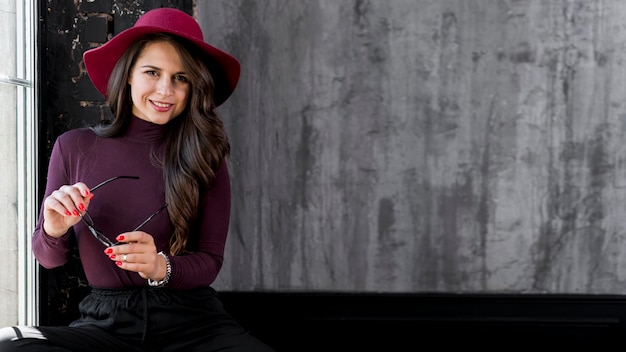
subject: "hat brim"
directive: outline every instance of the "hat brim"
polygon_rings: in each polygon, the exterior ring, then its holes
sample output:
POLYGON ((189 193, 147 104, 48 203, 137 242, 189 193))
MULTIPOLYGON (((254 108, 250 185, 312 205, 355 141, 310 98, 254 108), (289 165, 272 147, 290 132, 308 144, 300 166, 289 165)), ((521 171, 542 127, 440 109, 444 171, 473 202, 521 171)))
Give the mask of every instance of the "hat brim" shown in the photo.
MULTIPOLYGON (((203 41, 188 37, 183 33, 167 28, 152 26, 141 26, 127 29, 121 32, 105 43, 98 47, 88 50, 83 55, 85 67, 90 78, 95 87, 103 96, 107 97, 107 87, 112 70, 126 49, 134 42, 144 35, 152 33, 170 33, 183 38, 195 45, 212 59, 213 63, 220 67, 211 71, 215 84, 214 102, 217 107, 231 96, 238 83, 241 69, 239 61, 234 57, 226 52, 203 41)), ((206 64, 211 70, 211 62, 206 64)))

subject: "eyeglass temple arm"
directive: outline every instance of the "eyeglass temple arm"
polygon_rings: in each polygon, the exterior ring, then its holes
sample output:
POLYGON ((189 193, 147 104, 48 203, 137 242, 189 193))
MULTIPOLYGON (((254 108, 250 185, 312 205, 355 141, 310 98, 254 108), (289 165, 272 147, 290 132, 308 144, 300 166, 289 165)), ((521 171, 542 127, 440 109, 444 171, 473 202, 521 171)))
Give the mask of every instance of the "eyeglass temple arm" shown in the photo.
POLYGON ((158 214, 164 209, 167 207, 167 203, 162 206, 145 220, 132 231, 136 231, 138 230, 142 227, 158 214))
POLYGON ((91 188, 90 189, 91 193, 92 192, 104 185, 113 181, 117 179, 123 178, 130 179, 139 179, 139 177, 137 176, 115 176, 117 177, 113 177, 102 182, 91 188))

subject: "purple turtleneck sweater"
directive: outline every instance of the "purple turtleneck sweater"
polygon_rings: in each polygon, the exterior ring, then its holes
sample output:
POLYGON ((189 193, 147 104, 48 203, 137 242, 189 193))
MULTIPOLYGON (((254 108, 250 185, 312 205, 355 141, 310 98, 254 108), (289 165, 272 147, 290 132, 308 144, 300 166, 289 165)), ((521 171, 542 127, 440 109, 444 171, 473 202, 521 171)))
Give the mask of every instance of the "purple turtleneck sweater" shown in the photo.
MULTIPOLYGON (((163 154, 161 138, 168 125, 159 125, 134 117, 123 136, 108 138, 97 137, 90 129, 75 129, 62 134, 56 141, 50 158, 45 197, 62 186, 83 182, 90 187, 114 176, 139 176, 139 179, 118 179, 95 190, 88 211, 93 218, 94 226, 112 240, 120 233, 131 231, 165 203, 163 171, 159 163, 163 154), (156 160, 152 155, 156 151, 156 160)), ((185 289, 208 286, 213 283, 221 267, 229 223, 230 211, 230 187, 227 163, 223 164, 217 172, 214 187, 202 197, 199 213, 200 222, 192 230, 190 237, 199 239, 197 249, 193 253, 170 257, 172 272, 168 287, 175 289, 185 289)), ((124 270, 116 266, 103 252, 105 248, 91 233, 81 220, 61 238, 50 237, 43 229, 43 215, 40 215, 32 239, 34 255, 43 267, 52 268, 60 266, 67 262, 69 254, 69 235, 75 234, 84 271, 91 286, 98 288, 130 288, 147 286, 147 281, 134 272, 124 270)), ((169 219, 167 208, 140 229, 154 236, 157 250, 169 253, 169 240, 173 227, 169 219)))

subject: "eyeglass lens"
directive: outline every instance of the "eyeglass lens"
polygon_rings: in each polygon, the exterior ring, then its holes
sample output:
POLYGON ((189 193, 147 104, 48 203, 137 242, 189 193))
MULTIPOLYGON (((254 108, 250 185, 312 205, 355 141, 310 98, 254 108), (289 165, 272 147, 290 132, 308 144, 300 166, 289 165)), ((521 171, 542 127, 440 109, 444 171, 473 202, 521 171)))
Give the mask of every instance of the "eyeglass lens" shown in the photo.
MULTIPOLYGON (((95 228, 93 220, 90 215, 86 210, 84 214, 80 214, 81 218, 88 228, 93 235, 103 244, 108 247, 114 246, 119 244, 119 242, 113 242, 100 231, 95 228)), ((89 189, 92 193, 97 189, 115 180, 123 178, 128 179, 139 179, 139 176, 117 176, 106 180, 89 189)), ((158 214, 168 206, 165 204, 162 206, 139 225, 132 231, 137 231, 151 220, 158 214)))

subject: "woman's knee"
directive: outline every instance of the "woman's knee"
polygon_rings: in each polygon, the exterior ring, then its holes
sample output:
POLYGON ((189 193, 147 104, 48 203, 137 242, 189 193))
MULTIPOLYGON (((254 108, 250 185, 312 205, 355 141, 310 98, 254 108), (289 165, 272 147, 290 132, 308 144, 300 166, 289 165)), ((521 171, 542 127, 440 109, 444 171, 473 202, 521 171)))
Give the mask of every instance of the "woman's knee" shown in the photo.
POLYGON ((21 351, 35 351, 38 349, 29 349, 29 345, 35 345, 39 342, 44 342, 45 338, 41 332, 35 327, 24 327, 12 326, 10 327, 5 327, 0 329, 0 351, 4 352, 21 351))
POLYGON ((5 327, 0 329, 0 351, 7 351, 7 352, 16 350, 12 347, 15 345, 15 341, 18 339, 18 335, 16 331, 17 327, 5 327))
MULTIPOLYGON (((16 340, 18 336, 16 329, 19 329, 16 327, 5 327, 0 329, 0 342, 11 341, 16 340)), ((3 348, 2 351, 4 351, 3 348)))

